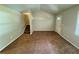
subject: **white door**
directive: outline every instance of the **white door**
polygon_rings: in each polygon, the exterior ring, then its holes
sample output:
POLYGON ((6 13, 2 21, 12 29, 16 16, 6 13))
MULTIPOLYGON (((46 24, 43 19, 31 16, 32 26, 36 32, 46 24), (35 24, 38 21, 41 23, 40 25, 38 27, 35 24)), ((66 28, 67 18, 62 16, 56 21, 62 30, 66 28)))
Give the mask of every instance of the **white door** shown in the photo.
POLYGON ((56 19, 56 32, 60 34, 61 34, 61 30, 62 24, 62 17, 60 16, 59 15, 56 19))

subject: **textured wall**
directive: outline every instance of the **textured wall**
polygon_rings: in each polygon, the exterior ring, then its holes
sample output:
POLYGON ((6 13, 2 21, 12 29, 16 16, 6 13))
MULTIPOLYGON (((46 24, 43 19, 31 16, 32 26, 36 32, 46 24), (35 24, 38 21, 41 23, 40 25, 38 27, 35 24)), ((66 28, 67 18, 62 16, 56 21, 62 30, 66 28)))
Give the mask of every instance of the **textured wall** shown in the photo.
POLYGON ((19 14, 18 12, 8 8, 0 5, 0 50, 4 49, 6 46, 18 38, 24 31, 24 24, 21 18, 20 12, 19 14))
POLYGON ((51 14, 43 11, 39 11, 34 13, 33 14, 33 30, 36 31, 53 31, 54 29, 54 16, 51 14))
POLYGON ((79 10, 79 6, 78 6, 71 8, 65 11, 60 14, 58 14, 62 16, 62 28, 61 35, 68 41, 78 48, 79 48, 79 36, 75 35, 76 27, 77 21, 77 17, 79 10))

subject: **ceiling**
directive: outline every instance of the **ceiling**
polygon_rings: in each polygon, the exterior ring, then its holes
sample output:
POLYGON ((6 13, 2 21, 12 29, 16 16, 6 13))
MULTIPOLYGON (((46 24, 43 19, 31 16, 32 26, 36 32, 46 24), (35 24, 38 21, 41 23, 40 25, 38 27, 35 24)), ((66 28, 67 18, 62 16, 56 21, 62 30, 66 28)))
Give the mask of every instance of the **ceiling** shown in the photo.
POLYGON ((26 11, 34 12, 42 10, 52 13, 56 13, 55 14, 60 12, 61 11, 71 7, 75 5, 73 4, 3 4, 3 5, 16 10, 20 12, 25 11, 26 11))

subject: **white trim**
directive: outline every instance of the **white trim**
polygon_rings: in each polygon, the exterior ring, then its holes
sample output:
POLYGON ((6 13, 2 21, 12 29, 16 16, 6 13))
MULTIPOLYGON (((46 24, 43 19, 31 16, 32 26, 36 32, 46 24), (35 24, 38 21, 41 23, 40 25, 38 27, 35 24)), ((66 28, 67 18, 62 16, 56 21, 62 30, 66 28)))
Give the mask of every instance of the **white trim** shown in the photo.
POLYGON ((1 51, 13 42, 24 33, 24 29, 20 34, 21 35, 19 35, 8 43, 2 48, 0 50, 1 51))
POLYGON ((79 49, 79 46, 78 46, 72 42, 68 40, 69 39, 64 36, 60 34, 59 33, 60 36, 64 38, 64 39, 70 43, 75 47, 78 49, 79 49))

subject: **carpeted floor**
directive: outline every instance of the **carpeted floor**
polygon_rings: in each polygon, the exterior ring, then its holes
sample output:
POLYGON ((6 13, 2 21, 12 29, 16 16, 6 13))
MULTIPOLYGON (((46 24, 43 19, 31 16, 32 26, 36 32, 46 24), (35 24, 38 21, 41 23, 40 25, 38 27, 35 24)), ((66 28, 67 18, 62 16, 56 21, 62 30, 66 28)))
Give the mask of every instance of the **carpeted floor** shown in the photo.
POLYGON ((55 32, 35 32, 30 36, 29 34, 25 34, 25 33, 15 41, 7 47, 2 51, 0 53, 5 54, 78 54, 79 53, 79 49, 78 49, 73 46, 59 35, 55 32))

